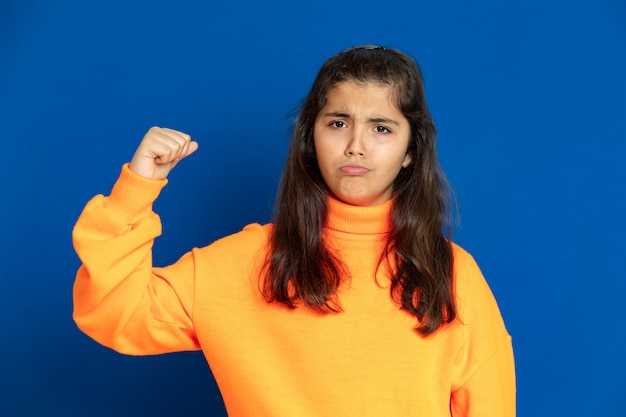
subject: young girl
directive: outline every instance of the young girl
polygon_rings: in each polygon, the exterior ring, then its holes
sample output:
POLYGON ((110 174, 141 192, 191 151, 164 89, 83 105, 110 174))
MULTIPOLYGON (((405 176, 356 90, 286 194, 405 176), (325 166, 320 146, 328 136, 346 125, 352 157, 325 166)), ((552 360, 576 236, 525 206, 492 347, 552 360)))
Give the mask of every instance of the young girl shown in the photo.
POLYGON ((482 416, 507 417, 515 415, 515 377, 511 341, 493 296, 472 257, 444 236, 450 194, 436 156, 435 128, 425 102, 421 75, 415 61, 398 51, 381 47, 353 47, 329 59, 322 67, 299 113, 279 190, 274 224, 253 224, 204 248, 195 248, 170 267, 153 268, 151 250, 154 239, 161 233, 161 223, 152 206, 173 167, 199 147, 183 132, 155 127, 147 132, 130 163, 125 165, 108 198, 99 194, 88 203, 74 229, 74 246, 83 263, 77 274, 74 291, 74 319, 80 328, 98 342, 124 354, 139 355, 202 349, 223 396, 229 416, 317 417, 322 416, 482 416))

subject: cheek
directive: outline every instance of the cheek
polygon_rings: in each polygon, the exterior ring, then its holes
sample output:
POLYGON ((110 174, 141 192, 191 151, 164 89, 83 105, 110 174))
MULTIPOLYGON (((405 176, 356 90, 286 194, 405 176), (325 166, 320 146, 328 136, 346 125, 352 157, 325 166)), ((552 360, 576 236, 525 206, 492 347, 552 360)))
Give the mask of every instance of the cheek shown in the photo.
POLYGON ((314 141, 314 148, 316 164, 319 172, 322 176, 322 179, 326 182, 327 173, 328 169, 327 168, 328 162, 324 156, 325 154, 322 148, 317 141, 314 141))
POLYGON ((323 138, 315 138, 314 142, 315 154, 319 165, 329 164, 331 161, 333 153, 332 145, 330 141, 326 140, 323 138))

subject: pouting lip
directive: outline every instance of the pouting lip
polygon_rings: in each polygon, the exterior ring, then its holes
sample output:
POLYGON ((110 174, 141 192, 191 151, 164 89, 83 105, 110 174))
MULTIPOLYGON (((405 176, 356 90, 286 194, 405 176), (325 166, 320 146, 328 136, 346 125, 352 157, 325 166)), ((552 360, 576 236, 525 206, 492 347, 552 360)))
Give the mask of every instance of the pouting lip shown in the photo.
POLYGON ((340 167, 339 170, 343 173, 349 175, 363 175, 371 171, 370 170, 370 169, 357 164, 348 164, 340 167))

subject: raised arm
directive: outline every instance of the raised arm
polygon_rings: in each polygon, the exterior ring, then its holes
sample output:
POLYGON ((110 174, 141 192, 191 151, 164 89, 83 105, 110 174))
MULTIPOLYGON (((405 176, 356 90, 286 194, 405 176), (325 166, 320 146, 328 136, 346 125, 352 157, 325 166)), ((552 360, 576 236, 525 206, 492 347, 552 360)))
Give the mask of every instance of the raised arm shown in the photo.
POLYGON ((166 269, 152 268, 152 246, 154 238, 161 233, 160 219, 152 210, 152 204, 167 182, 166 178, 170 171, 180 160, 194 152, 199 147, 187 134, 173 130, 154 127, 147 132, 129 164, 125 165, 109 196, 98 195, 88 202, 73 230, 74 247, 82 262, 77 274, 74 289, 74 318, 79 328, 100 343, 122 353, 133 354, 149 354, 198 349, 191 318, 193 305, 194 276, 192 254, 185 255, 175 266, 166 269))

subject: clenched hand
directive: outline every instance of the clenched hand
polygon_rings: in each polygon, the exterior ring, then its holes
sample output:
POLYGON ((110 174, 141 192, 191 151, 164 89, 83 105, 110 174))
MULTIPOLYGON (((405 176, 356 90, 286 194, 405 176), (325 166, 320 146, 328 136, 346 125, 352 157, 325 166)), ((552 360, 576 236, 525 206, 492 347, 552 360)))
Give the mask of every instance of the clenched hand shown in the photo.
POLYGON ((166 178, 170 172, 179 161, 193 153, 198 149, 198 143, 192 140, 188 134, 172 129, 156 127, 152 127, 146 134, 137 149, 130 163, 129 168, 135 173, 145 178, 158 180, 166 178))

